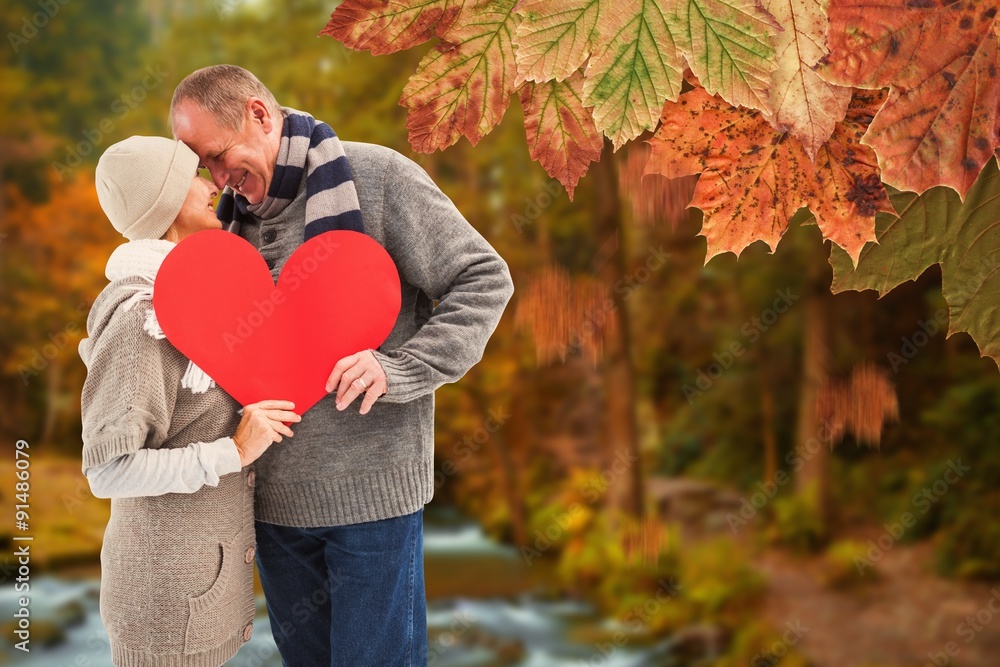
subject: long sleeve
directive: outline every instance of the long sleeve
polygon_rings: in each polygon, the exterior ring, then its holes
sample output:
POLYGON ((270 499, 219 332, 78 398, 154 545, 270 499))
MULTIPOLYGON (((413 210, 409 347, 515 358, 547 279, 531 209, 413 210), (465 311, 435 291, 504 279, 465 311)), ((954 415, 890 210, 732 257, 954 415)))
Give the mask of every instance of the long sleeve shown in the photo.
POLYGON ((128 310, 116 309, 98 335, 86 340, 85 355, 87 374, 83 388, 81 405, 83 448, 83 471, 112 459, 145 448, 158 448, 166 439, 170 424, 173 399, 171 393, 180 381, 174 369, 168 367, 169 344, 164 340, 153 339, 144 329, 145 308, 134 307, 128 310))
POLYGON ((389 402, 406 402, 432 392, 443 384, 456 381, 481 359, 487 343, 513 293, 513 284, 507 264, 496 251, 463 216, 419 164, 397 153, 387 165, 384 196, 384 221, 387 250, 397 265, 401 278, 440 302, 416 334, 398 348, 374 353, 387 375, 388 392, 379 400, 389 402))
POLYGON ((221 476, 241 470, 239 454, 232 437, 224 437, 208 443, 198 442, 185 447, 166 449, 145 449, 119 456, 104 463, 87 469, 86 473, 92 493, 97 497, 104 498, 155 496, 171 493, 193 493, 205 486, 217 486, 221 476))

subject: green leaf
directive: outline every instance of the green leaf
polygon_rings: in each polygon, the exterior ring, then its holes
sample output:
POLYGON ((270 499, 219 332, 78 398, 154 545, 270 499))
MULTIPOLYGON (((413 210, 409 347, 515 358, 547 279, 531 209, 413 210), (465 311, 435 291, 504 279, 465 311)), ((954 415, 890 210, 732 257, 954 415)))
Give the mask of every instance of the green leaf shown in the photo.
POLYGON ((590 59, 585 73, 584 104, 592 107, 596 126, 611 139, 616 150, 645 131, 655 127, 664 102, 668 99, 675 100, 681 91, 683 63, 674 35, 668 26, 667 14, 675 4, 669 0, 625 0, 611 4, 606 21, 600 29, 604 47, 590 59))
POLYGON ((773 112, 768 92, 776 65, 773 37, 783 29, 758 0, 678 0, 675 14, 671 18, 671 32, 680 39, 680 45, 694 74, 705 89, 735 106, 743 106, 769 113, 773 112))
POLYGON ((892 191, 891 200, 900 217, 881 214, 876 217, 876 237, 879 243, 865 246, 855 270, 845 252, 836 247, 831 251, 830 262, 834 270, 833 291, 875 289, 881 296, 902 283, 915 279, 933 264, 940 264, 942 274, 942 289, 950 314, 949 333, 968 332, 976 342, 982 354, 1000 363, 1000 217, 1000 173, 995 159, 989 161, 978 179, 969 190, 964 203, 953 189, 937 186, 920 195, 910 192, 892 191))
POLYGON ((463 15, 446 34, 447 42, 443 42, 426 54, 404 88, 399 104, 409 109, 407 124, 410 142, 415 151, 428 153, 451 146, 463 135, 474 145, 500 122, 509 104, 517 72, 512 41, 513 32, 520 17, 512 12, 515 0, 498 0, 481 3, 463 15))
POLYGON ((589 168, 590 162, 599 161, 604 142, 603 137, 595 126, 589 109, 585 108, 581 99, 583 80, 581 72, 577 72, 563 82, 525 83, 519 92, 524 113, 526 134, 531 157, 542 165, 550 176, 559 180, 566 189, 571 200, 576 185, 589 168))
POLYGON ((521 0, 514 9, 523 19, 516 31, 514 39, 518 71, 517 86, 524 80, 539 82, 553 80, 562 81, 579 69, 599 44, 598 27, 602 12, 607 12, 609 0, 521 0))

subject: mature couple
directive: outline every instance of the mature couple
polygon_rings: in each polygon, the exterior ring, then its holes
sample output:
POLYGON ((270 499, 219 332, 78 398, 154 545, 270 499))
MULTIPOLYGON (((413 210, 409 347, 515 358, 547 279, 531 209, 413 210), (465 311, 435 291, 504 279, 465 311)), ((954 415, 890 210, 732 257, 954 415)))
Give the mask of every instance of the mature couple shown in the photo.
MULTIPOLYGON (((222 65, 195 71, 178 85, 169 110, 174 139, 135 136, 110 147, 99 161, 96 177, 99 200, 113 226, 129 240, 108 259, 108 284, 94 303, 80 351, 88 370, 82 398, 84 471, 95 495, 113 498, 102 554, 101 611, 117 666, 214 666, 224 663, 251 637, 254 612, 252 566, 257 563, 275 639, 286 667, 426 665, 426 626, 422 558, 422 509, 433 494, 433 390, 464 375, 479 359, 513 291, 508 266, 413 160, 383 146, 339 140, 330 127, 305 113, 281 106, 259 80, 241 67, 222 65), (351 229, 370 235, 387 250, 399 270, 403 305, 392 333, 379 349, 360 350, 329 369, 328 398, 301 416, 283 397, 241 407, 163 337, 152 306, 153 282, 162 259, 178 241, 201 230, 223 227, 257 246, 276 280, 286 259, 306 239, 330 229, 351 229), (199 166, 209 169, 213 184, 198 176, 199 166)), ((353 289, 365 290, 365 275, 358 275, 353 289)))

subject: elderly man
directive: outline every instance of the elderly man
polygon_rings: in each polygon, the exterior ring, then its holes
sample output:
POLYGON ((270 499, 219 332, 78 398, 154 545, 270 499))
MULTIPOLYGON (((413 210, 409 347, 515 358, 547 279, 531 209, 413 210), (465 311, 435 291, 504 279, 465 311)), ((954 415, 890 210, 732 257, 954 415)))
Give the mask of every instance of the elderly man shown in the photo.
MULTIPOLYGON (((285 665, 293 667, 425 665, 427 639, 422 557, 422 509, 433 495, 433 391, 442 384, 459 380, 480 358, 514 290, 507 265, 494 249, 467 221, 418 164, 394 150, 376 145, 340 140, 329 126, 302 112, 281 106, 254 75, 238 66, 222 65, 198 70, 184 79, 175 90, 169 113, 174 136, 193 148, 223 194, 217 214, 229 228, 259 249, 276 280, 285 261, 304 240, 330 229, 351 229, 368 234, 386 248, 399 270, 403 305, 392 333, 379 349, 361 350, 335 364, 326 389, 336 393, 335 402, 322 402, 302 416, 293 445, 270 450, 256 465, 257 561, 274 635, 285 665), (360 408, 347 409, 360 396, 360 408)), ((352 289, 365 290, 365 275, 358 275, 352 289)))

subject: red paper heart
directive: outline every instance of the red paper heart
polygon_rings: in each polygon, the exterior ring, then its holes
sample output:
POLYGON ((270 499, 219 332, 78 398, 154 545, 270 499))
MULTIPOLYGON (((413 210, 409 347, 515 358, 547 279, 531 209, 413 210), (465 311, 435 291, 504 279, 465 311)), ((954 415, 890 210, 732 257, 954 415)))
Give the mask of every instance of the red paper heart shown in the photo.
POLYGON ((327 231, 302 244, 285 263, 276 286, 263 258, 251 244, 233 233, 209 229, 187 237, 165 257, 155 280, 153 305, 161 328, 169 341, 242 405, 268 399, 291 400, 300 416, 326 395, 325 384, 337 360, 365 349, 378 347, 392 331, 400 311, 400 283, 397 268, 386 251, 370 236, 354 231, 327 231))

